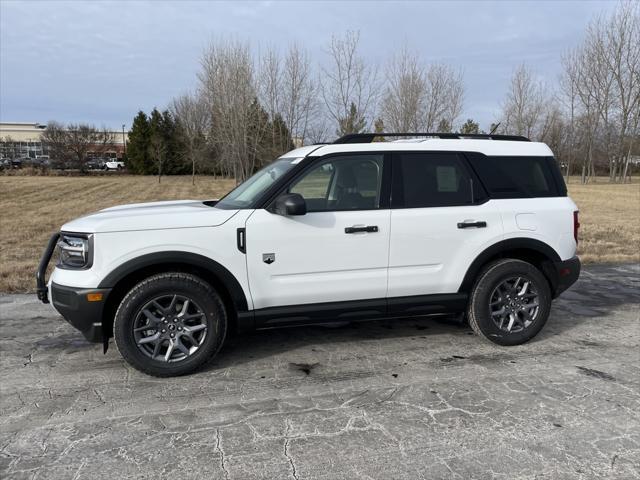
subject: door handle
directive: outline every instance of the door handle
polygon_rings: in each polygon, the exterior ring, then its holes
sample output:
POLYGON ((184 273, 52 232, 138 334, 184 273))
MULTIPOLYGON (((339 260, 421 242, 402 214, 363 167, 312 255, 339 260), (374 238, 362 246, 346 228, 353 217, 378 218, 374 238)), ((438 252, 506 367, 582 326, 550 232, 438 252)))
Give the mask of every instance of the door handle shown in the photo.
POLYGON ((351 227, 346 227, 345 230, 345 234, 350 234, 362 232, 373 233, 378 232, 378 226, 353 226, 351 227))
POLYGON ((487 227, 487 223, 484 221, 463 221, 465 222, 457 223, 457 228, 461 229, 470 228, 483 228, 487 227))

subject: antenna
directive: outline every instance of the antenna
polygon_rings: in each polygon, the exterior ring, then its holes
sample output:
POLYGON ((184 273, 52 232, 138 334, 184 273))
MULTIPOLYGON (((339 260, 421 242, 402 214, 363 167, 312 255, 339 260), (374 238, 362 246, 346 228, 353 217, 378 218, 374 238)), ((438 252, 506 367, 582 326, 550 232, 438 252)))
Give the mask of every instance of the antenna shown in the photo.
POLYGON ((491 135, 494 134, 499 127, 501 123, 502 122, 498 122, 490 132, 489 134, 491 135))

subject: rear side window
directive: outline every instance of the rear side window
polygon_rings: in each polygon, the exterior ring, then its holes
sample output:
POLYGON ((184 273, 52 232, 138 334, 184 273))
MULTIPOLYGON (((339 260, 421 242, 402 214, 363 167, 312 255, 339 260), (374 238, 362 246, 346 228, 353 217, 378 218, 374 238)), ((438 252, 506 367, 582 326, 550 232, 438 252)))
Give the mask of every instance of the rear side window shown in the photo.
POLYGON ((412 208, 435 207, 469 205, 480 201, 486 196, 481 186, 470 171, 461 157, 455 153, 447 153, 409 152, 405 153, 397 153, 394 159, 394 180, 393 203, 396 208, 412 208))
POLYGON ((520 198, 566 196, 566 187, 553 157, 519 156, 487 156, 479 154, 467 154, 471 164, 483 183, 492 198, 520 198))

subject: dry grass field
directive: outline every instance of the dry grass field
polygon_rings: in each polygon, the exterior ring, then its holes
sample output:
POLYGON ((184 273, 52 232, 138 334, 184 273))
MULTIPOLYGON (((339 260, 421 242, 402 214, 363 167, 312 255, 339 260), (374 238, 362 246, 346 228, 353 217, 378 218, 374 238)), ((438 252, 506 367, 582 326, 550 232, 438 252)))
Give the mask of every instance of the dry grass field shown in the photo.
POLYGON ((580 210, 580 215, 579 254, 583 262, 588 263, 600 262, 605 263, 640 263, 640 184, 636 178, 632 184, 611 184, 605 179, 598 178, 595 183, 584 185, 579 184, 578 179, 571 178, 568 186, 570 195, 580 210))
MULTIPOLYGON (((0 292, 22 292, 35 290, 34 274, 40 256, 49 236, 68 220, 96 210, 119 204, 159 200, 184 199, 213 199, 221 196, 233 186, 233 180, 221 180, 210 177, 199 177, 193 187, 190 177, 165 177, 159 185, 156 177, 115 176, 87 177, 0 176, 0 292)), ((580 207, 581 231, 580 254, 584 262, 640 262, 640 184, 611 185, 601 178, 595 183, 584 186, 570 181, 570 194, 580 207)))
POLYGON ((0 176, 0 292, 22 292, 35 290, 34 276, 39 259, 50 235, 59 229, 62 224, 79 216, 118 204, 179 199, 210 199, 219 198, 234 186, 234 180, 221 180, 210 177, 198 177, 194 187, 189 176, 164 177, 159 185, 156 177, 115 175, 81 177, 59 176, 0 176))

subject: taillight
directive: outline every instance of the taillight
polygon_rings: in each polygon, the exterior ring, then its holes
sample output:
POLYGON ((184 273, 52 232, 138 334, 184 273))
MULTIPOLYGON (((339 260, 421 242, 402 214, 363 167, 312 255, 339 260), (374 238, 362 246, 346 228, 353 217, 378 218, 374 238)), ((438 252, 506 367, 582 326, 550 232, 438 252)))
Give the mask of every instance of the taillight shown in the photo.
POLYGON ((579 212, 574 210, 573 215, 573 226, 574 238, 577 245, 578 242, 578 231, 580 226, 579 219, 579 212))

